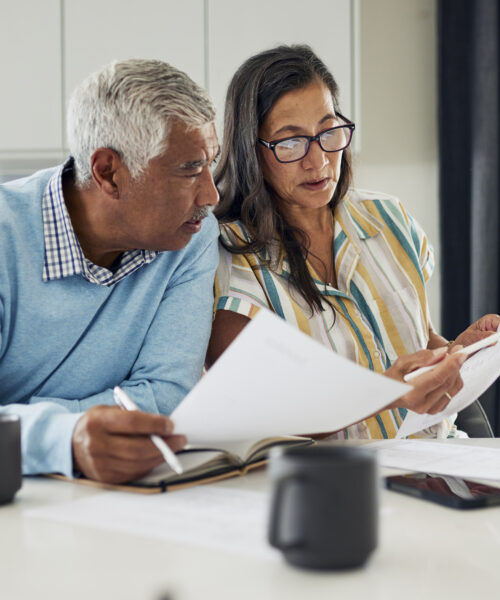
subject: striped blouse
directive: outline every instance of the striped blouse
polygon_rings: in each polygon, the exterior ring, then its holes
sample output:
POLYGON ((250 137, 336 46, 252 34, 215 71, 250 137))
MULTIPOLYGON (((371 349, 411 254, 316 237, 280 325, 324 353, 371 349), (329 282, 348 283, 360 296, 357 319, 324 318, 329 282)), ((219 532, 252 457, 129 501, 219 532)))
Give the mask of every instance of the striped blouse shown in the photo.
MULTIPOLYGON (((220 246, 220 261, 215 284, 215 310, 229 310, 251 318, 262 308, 269 309, 334 351, 374 371, 382 372, 398 357, 427 347, 430 321, 425 285, 433 271, 433 252, 423 231, 396 198, 383 194, 360 190, 350 190, 335 212, 333 253, 337 278, 337 289, 322 282, 312 266, 308 263, 310 273, 325 301, 325 311, 312 311, 290 281, 289 263, 278 242, 262 254, 232 254, 220 246)), ((341 438, 393 438, 406 413, 405 408, 384 411, 335 435, 341 438)), ((221 225, 221 238, 233 246, 249 240, 249 232, 240 221, 221 225)), ((454 434, 454 427, 447 421, 423 432, 421 436, 446 437, 454 434)), ((332 382, 332 401, 340 401, 335 399, 335 382, 332 382)))

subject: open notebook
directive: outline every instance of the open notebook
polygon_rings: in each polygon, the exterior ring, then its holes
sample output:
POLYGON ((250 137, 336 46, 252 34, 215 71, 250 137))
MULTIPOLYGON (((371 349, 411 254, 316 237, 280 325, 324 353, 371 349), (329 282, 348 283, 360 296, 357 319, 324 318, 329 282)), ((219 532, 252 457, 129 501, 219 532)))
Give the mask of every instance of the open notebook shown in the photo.
POLYGON ((161 464, 144 477, 126 484, 105 484, 84 478, 70 479, 62 475, 51 474, 50 477, 108 489, 146 493, 157 493, 220 480, 245 474, 250 470, 263 466, 267 461, 268 453, 272 447, 282 446, 310 445, 316 443, 313 438, 301 436, 282 436, 266 438, 255 442, 241 442, 229 444, 224 444, 224 447, 214 448, 194 446, 187 446, 176 455, 183 468, 183 474, 178 474, 165 462, 161 464))

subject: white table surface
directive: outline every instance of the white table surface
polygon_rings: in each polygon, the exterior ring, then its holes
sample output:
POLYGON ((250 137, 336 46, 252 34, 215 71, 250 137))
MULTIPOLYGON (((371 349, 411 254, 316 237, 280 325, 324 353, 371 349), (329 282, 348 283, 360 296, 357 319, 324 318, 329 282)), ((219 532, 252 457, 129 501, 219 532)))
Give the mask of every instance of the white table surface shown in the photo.
MULTIPOLYGON (((380 536, 378 547, 364 568, 345 572, 312 572, 290 567, 282 560, 266 560, 119 532, 35 518, 28 514, 32 509, 100 494, 102 490, 45 478, 25 478, 22 488, 12 504, 0 507, 0 600, 50 599, 55 600, 89 600, 110 599, 158 600, 168 593, 169 600, 224 600, 333 599, 447 598, 473 599, 500 598, 500 507, 466 511, 455 510, 385 490, 381 492, 380 536)), ((210 485, 242 490, 266 490, 268 486, 266 471, 259 472, 210 485)), ((500 440, 465 440, 486 445, 500 445, 500 440)))

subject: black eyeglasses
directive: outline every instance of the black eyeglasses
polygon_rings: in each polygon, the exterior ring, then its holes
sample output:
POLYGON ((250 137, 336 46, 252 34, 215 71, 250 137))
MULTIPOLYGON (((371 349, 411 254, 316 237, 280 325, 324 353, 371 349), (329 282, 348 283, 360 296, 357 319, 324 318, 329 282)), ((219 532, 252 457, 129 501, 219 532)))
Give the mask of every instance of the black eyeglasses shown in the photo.
POLYGON ((258 137, 258 142, 273 151, 277 160, 282 163, 288 163, 298 161, 305 157, 308 153, 312 142, 317 141, 323 151, 328 152, 337 152, 349 147, 355 127, 354 123, 337 113, 337 116, 347 123, 324 130, 315 136, 295 136, 269 142, 258 137))

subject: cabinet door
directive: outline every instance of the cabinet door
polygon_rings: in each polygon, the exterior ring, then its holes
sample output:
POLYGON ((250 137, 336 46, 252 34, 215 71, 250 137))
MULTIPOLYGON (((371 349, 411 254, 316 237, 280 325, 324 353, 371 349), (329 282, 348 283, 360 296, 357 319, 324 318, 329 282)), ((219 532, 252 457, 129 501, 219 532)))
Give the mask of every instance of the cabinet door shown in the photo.
POLYGON ((60 149, 62 137, 61 102, 61 85, 60 81, 61 63, 60 4, 59 0, 18 0, 12 1, 0 0, 0 66, 1 82, 0 105, 0 154, 9 157, 22 150, 43 151, 60 149))
POLYGON ((141 58, 161 59, 187 72, 190 77, 201 85, 205 85, 204 66, 204 0, 111 0, 64 0, 64 39, 65 53, 64 76, 64 94, 67 101, 74 87, 89 74, 114 59, 141 58))
POLYGON ((232 76, 244 60, 254 54, 282 43, 290 44, 305 43, 311 46, 332 72, 340 88, 340 102, 345 116, 352 116, 354 109, 352 95, 352 45, 351 0, 309 0, 305 2, 291 2, 287 0, 253 0, 249 2, 236 2, 232 0, 208 0, 208 88, 216 103, 218 111, 218 130, 220 135, 226 90, 232 76))

